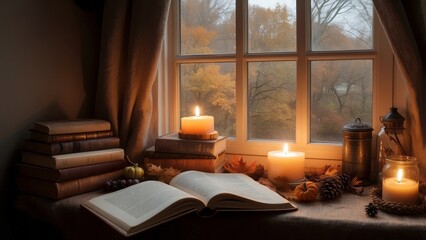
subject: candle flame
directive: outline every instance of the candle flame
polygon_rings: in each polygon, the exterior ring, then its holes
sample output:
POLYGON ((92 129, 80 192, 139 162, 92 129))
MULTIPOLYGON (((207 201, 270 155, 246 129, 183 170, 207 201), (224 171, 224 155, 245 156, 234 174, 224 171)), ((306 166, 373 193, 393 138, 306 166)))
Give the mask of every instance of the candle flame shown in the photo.
POLYGON ((286 142, 283 146, 283 150, 284 154, 287 154, 289 150, 288 149, 288 145, 286 142))
POLYGON ((198 117, 200 116, 200 110, 199 106, 196 106, 195 109, 195 116, 198 117))
POLYGON ((398 169, 397 176, 397 180, 399 184, 402 180, 403 174, 403 170, 402 169, 398 169))

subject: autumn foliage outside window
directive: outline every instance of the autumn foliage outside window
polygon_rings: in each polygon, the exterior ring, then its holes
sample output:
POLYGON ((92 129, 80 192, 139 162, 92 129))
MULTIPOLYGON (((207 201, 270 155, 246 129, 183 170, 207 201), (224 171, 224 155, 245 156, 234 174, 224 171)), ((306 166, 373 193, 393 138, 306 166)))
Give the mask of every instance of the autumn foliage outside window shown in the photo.
POLYGON ((373 42, 373 8, 370 0, 315 0, 307 1, 285 0, 181 0, 179 4, 178 25, 179 30, 177 60, 180 85, 180 116, 193 115, 194 106, 199 105, 204 112, 215 117, 215 128, 223 135, 235 137, 239 123, 237 119, 243 119, 247 138, 251 140, 281 140, 296 141, 297 132, 302 128, 307 129, 309 142, 341 142, 341 127, 359 116, 364 122, 371 125, 372 109, 374 49, 373 42), (306 102, 308 117, 305 127, 298 124, 300 117, 297 113, 301 102, 306 102), (236 86, 244 86, 243 97, 237 94, 236 86), (237 118, 236 114, 242 105, 244 116, 237 118), (306 92, 304 99, 297 93, 306 92), (297 11, 302 6, 309 11, 297 11))

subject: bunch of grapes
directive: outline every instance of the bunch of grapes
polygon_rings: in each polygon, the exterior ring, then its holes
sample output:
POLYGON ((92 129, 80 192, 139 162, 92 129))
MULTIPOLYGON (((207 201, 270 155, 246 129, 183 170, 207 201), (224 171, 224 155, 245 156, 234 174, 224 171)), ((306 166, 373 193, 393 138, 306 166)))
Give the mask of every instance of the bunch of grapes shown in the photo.
POLYGON ((107 180, 104 184, 104 190, 108 192, 114 191, 125 188, 132 185, 139 183, 141 181, 138 179, 118 179, 116 180, 107 180))

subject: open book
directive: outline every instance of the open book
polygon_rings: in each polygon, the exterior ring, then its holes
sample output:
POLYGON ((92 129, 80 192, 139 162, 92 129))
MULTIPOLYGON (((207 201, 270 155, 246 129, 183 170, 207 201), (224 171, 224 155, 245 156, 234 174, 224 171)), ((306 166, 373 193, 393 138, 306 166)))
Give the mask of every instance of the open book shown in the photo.
POLYGON ((193 211, 201 212, 206 209, 214 210, 270 211, 288 211, 297 209, 294 205, 280 195, 243 174, 233 173, 207 173, 195 171, 186 171, 173 178, 169 185, 156 181, 146 181, 121 190, 96 197, 81 205, 97 215, 125 236, 129 236, 193 211))

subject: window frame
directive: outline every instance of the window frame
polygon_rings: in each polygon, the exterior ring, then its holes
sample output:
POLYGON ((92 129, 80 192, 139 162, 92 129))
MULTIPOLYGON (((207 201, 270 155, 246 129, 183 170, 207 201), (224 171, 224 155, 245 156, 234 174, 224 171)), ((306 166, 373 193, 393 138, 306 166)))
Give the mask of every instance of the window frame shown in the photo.
MULTIPOLYGON (((311 143, 309 137, 310 122, 309 111, 310 96, 309 83, 309 62, 317 60, 340 60, 373 59, 373 88, 372 127, 378 131, 380 127, 379 117, 388 111, 389 107, 394 105, 393 97, 394 73, 388 69, 394 69, 393 55, 388 42, 374 10, 373 35, 373 50, 340 51, 328 52, 309 51, 310 15, 309 0, 297 0, 296 16, 297 26, 297 51, 293 53, 247 53, 247 43, 245 37, 247 26, 247 0, 236 0, 236 54, 217 54, 209 56, 197 55, 178 55, 179 49, 179 0, 172 0, 172 6, 169 14, 167 31, 165 35, 163 53, 159 70, 159 91, 158 95, 159 107, 159 135, 179 131, 180 127, 179 94, 180 90, 179 77, 179 64, 190 63, 236 62, 236 119, 237 125, 235 138, 227 138, 227 154, 234 154, 251 156, 266 156, 268 151, 276 150, 282 148, 283 141, 269 140, 247 140, 247 83, 247 70, 248 62, 253 61, 291 60, 297 63, 297 81, 296 114, 297 118, 296 127, 296 142, 288 142, 291 150, 305 152, 307 159, 334 160, 341 160, 342 154, 342 143, 311 143), (241 39, 246 41, 237 41, 241 39)), ((371 151, 375 151, 374 143, 371 151)))

